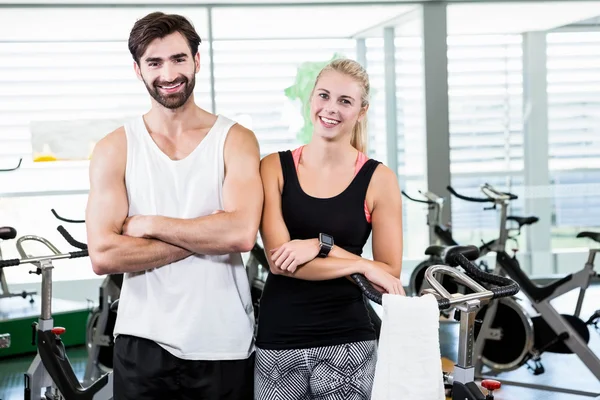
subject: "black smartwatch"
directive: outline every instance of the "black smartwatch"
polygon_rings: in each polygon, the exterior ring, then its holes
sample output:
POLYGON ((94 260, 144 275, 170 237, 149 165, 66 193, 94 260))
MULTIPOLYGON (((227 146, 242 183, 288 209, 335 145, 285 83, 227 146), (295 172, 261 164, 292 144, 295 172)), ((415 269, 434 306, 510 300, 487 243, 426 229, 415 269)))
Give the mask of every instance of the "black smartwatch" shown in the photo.
POLYGON ((318 255, 318 257, 324 258, 328 256, 329 253, 334 245, 334 241, 332 236, 324 233, 320 233, 319 236, 319 243, 320 247, 318 255))

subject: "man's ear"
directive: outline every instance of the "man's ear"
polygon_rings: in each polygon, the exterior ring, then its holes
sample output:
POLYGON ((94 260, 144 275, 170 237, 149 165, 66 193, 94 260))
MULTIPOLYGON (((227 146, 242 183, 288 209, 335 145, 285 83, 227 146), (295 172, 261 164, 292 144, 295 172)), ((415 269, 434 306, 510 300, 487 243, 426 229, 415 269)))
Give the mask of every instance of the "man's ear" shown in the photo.
POLYGON ((195 73, 197 74, 199 72, 200 68, 200 52, 198 51, 194 57, 195 65, 195 73))
POLYGON ((133 61, 135 62, 133 64, 135 73, 138 79, 138 80, 143 81, 140 68, 137 62, 133 61))

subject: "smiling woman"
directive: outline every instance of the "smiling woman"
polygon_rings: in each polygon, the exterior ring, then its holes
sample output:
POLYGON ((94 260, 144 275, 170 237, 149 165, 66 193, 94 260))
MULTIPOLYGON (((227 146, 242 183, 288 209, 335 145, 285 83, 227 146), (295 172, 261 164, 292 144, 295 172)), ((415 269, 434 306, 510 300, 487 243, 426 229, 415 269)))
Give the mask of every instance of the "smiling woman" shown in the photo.
POLYGON ((360 272, 376 287, 385 293, 404 294, 400 279, 402 256, 402 213, 399 187, 395 172, 365 154, 366 115, 369 104, 370 83, 367 73, 359 63, 347 58, 331 61, 319 74, 310 98, 310 115, 314 126, 310 142, 305 146, 268 155, 260 162, 265 198, 260 231, 270 265, 261 300, 257 337, 255 392, 258 400, 274 399, 285 393, 312 393, 316 396, 327 393, 331 398, 370 397, 376 362, 376 334, 360 290, 348 276, 360 272), (373 233, 373 261, 360 256, 372 229, 373 233), (285 373, 272 373, 280 366, 285 366, 285 373))

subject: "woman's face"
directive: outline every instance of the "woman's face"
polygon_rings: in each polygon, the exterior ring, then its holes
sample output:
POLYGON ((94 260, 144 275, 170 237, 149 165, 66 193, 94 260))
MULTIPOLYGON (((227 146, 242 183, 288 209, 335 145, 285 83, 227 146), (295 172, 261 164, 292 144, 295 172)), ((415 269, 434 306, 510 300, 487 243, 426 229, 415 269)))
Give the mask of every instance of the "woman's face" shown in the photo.
POLYGON ((356 123, 362 119, 365 113, 361 106, 363 89, 355 79, 341 73, 334 71, 327 71, 321 75, 316 85, 312 95, 310 104, 311 114, 311 118, 314 128, 314 134, 324 138, 331 139, 342 137, 347 135, 349 140, 356 123))

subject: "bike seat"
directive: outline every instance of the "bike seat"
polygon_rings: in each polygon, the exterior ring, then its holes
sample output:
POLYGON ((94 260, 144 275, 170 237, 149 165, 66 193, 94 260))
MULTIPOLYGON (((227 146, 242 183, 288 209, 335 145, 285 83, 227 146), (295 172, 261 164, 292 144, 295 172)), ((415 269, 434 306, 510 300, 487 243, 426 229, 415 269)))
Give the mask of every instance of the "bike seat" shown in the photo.
POLYGON ((427 247, 425 251, 425 255, 435 256, 441 258, 445 264, 447 260, 451 260, 454 255, 458 253, 461 254, 471 261, 476 260, 479 256, 479 249, 475 246, 463 246, 459 245, 449 246, 432 245, 427 247))
POLYGON ((7 227, 0 227, 0 240, 8 240, 13 239, 17 236, 17 231, 12 227, 5 226, 7 227))
POLYGON ((583 232, 578 233, 576 237, 579 238, 589 238, 597 242, 600 242, 600 232, 583 231, 583 232))
POLYGON ((507 216, 506 220, 516 221, 520 228, 521 227, 527 225, 531 225, 539 221, 539 218, 535 216, 524 217, 514 216, 507 216))
POLYGON ((118 307, 119 299, 116 299, 115 301, 111 303, 110 307, 110 311, 116 313, 118 311, 118 307))

